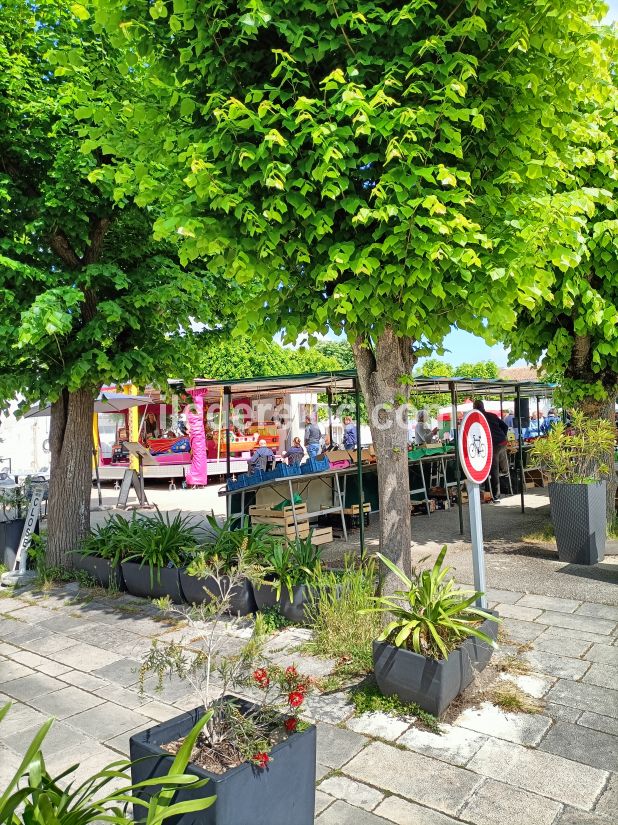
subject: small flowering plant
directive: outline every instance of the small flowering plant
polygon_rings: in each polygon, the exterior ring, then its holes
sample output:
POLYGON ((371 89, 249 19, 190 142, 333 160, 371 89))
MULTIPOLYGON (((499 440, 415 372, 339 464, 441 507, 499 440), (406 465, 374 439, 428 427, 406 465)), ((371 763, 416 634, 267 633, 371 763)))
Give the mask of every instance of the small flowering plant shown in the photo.
MULTIPOLYGON (((264 718, 272 717, 272 722, 278 727, 283 723, 283 736, 289 735, 306 728, 306 724, 300 717, 301 708, 312 687, 312 680, 300 674, 294 665, 284 668, 274 666, 262 667, 253 670, 247 684, 261 691, 259 715, 264 718)), ((266 767, 270 761, 269 748, 266 747, 257 751, 252 755, 251 760, 254 764, 262 768, 266 767)), ((279 737, 275 733, 270 742, 271 747, 279 737)))

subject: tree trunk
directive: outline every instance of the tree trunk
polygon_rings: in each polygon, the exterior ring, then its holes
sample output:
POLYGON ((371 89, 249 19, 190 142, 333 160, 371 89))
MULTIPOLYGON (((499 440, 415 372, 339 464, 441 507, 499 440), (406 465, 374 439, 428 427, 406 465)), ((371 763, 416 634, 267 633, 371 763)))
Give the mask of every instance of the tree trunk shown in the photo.
MULTIPOLYGON (((409 575, 412 571, 408 449, 407 404, 409 396, 409 384, 400 380, 409 375, 414 361, 411 338, 397 336, 392 329, 386 328, 373 342, 359 336, 352 344, 360 383, 367 405, 373 442, 377 457, 378 487, 380 503, 380 551, 393 561, 409 575)), ((401 582, 386 569, 382 592, 390 593, 401 587, 401 582)))
MULTIPOLYGON (((591 397, 585 398, 576 405, 588 419, 608 419, 615 428, 615 401, 616 393, 615 391, 607 397, 601 400, 591 397)), ((613 524, 616 514, 616 497, 617 481, 616 477, 614 449, 612 448, 602 462, 608 467, 608 471, 604 476, 607 483, 607 519, 608 525, 613 524)))
POLYGON ((90 525, 90 502, 92 483, 92 423, 94 407, 93 393, 85 388, 72 393, 65 389, 59 399, 52 404, 50 434, 51 469, 49 491, 47 561, 48 565, 68 568, 72 567, 72 553, 89 533, 90 525))

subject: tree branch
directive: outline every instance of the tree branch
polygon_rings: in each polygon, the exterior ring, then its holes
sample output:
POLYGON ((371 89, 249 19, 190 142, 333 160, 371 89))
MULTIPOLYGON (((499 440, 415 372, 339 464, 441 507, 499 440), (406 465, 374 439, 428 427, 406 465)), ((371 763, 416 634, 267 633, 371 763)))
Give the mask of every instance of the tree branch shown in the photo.
POLYGON ((82 265, 88 265, 97 262, 101 256, 104 238, 107 231, 111 223, 111 219, 107 217, 100 217, 90 214, 89 242, 82 259, 82 265))
POLYGON ((59 229, 55 229, 50 236, 49 241, 52 250, 61 260, 65 264, 72 269, 78 269, 81 265, 81 260, 75 252, 69 240, 64 232, 59 229))

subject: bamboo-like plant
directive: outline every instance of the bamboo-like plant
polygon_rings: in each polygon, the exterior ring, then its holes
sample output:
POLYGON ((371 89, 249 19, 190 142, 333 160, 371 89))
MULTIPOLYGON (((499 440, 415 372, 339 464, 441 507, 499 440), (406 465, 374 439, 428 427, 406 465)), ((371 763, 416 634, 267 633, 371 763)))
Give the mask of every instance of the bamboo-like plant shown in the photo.
POLYGON ((554 482, 577 484, 582 483, 590 484, 600 480, 608 473, 608 457, 612 456, 616 435, 614 426, 606 419, 587 418, 581 411, 573 411, 571 424, 568 428, 561 422, 555 424, 547 436, 536 441, 531 451, 530 455, 551 477, 554 482))
POLYGON ((405 590, 395 591, 392 595, 374 597, 377 606, 362 611, 388 614, 394 616, 379 637, 379 641, 387 640, 396 647, 404 647, 416 653, 436 660, 446 658, 468 637, 474 636, 495 647, 495 641, 477 628, 483 620, 500 621, 496 616, 474 606, 481 593, 459 590, 452 578, 446 578, 451 568, 442 566, 448 548, 443 546, 432 568, 416 573, 410 578, 390 560, 380 553, 375 554, 404 584, 405 590))

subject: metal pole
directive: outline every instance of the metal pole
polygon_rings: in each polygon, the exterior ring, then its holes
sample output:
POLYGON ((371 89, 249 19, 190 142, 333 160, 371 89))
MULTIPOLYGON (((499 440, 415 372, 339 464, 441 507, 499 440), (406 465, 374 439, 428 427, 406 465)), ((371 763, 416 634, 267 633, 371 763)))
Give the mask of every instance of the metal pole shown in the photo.
POLYGON ((469 507, 472 549, 474 589, 482 594, 476 603, 479 608, 487 608, 485 570, 483 544, 483 537, 480 496, 480 485, 467 480, 467 484, 469 500, 469 507))
POLYGON ((537 416, 537 429, 538 435, 540 438, 541 433, 540 428, 540 413, 539 396, 536 396, 537 416))
POLYGON ((501 392, 500 397, 500 417, 503 418, 503 395, 501 392))
POLYGON ((327 399, 328 409, 329 425, 328 423, 329 431, 329 438, 331 450, 333 447, 333 426, 332 409, 332 405, 333 397, 332 388, 328 387, 327 390, 327 399))
POLYGON ((523 462, 523 441, 522 432, 521 409, 521 396, 519 386, 516 386, 516 393, 517 414, 518 434, 519 467, 521 507, 521 512, 524 513, 524 507, 525 505, 524 498, 525 476, 523 462))
MULTIPOLYGON (((464 535, 463 510, 461 491, 461 470, 459 457, 459 453, 457 421, 457 396, 455 390, 455 386, 454 382, 449 382, 449 386, 451 395, 451 420, 453 429, 455 446, 455 468, 457 487, 457 495, 458 511, 460 535, 464 535)), ((448 487, 447 489, 447 497, 448 495, 448 487)))
POLYGON ((93 449, 93 454, 95 470, 96 483, 98 495, 98 503, 100 508, 102 508, 102 493, 100 479, 99 467, 98 463, 99 459, 98 456, 98 452, 96 448, 93 449))
MULTIPOLYGON (((231 443, 230 432, 231 404, 231 387, 224 387, 224 394, 226 402, 225 406, 226 438, 226 482, 231 478, 231 452, 230 447, 231 443)), ((231 507, 231 499, 228 495, 226 498, 227 506, 227 514, 229 518, 231 507)), ((219 426, 221 426, 221 413, 219 416, 219 426)))
POLYGON ((362 562, 365 557, 365 535, 364 512, 363 475, 362 474, 362 451, 361 438, 360 415, 361 411, 360 406, 360 394, 358 376, 354 380, 355 402, 355 409, 357 436, 357 480, 359 492, 359 519, 360 541, 360 557, 362 562))

